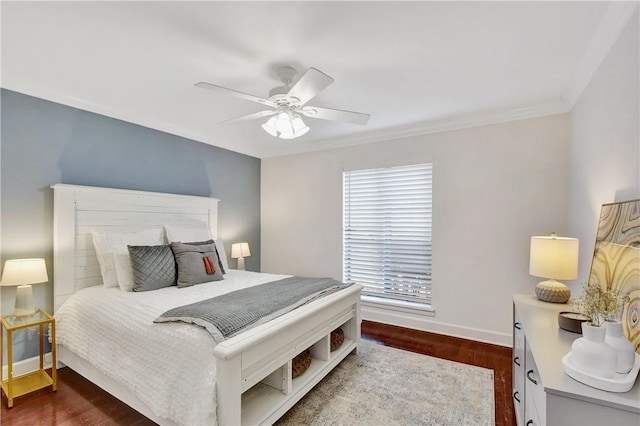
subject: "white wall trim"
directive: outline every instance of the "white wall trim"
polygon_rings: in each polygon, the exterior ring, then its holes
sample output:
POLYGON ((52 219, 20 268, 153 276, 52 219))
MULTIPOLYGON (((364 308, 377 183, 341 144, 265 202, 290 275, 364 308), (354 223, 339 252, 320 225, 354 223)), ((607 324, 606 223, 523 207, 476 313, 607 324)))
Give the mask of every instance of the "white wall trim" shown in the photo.
MULTIPOLYGON (((14 378, 39 370, 39 356, 34 356, 36 357, 29 358, 19 361, 13 362, 13 376, 14 378)), ((44 368, 46 369, 51 368, 51 352, 44 353, 44 368)), ((3 364, 2 369, 2 380, 6 380, 8 377, 8 366, 3 364)))
POLYGON ((434 321, 433 321, 426 315, 421 315, 404 311, 386 309, 370 304, 361 303, 361 313, 362 319, 377 322, 393 325, 455 337, 508 347, 512 347, 512 335, 507 333, 501 333, 434 321))
POLYGON ((267 155, 262 155, 261 158, 265 158, 309 152, 320 151, 335 148, 342 148, 350 146, 408 138, 416 136, 431 134, 501 123, 560 114, 568 112, 572 107, 564 99, 559 101, 523 107, 480 112, 437 120, 432 120, 410 125, 378 130, 342 137, 333 138, 315 142, 312 147, 306 146, 297 149, 288 147, 286 154, 279 152, 273 152, 267 155))
POLYGON ((609 4, 608 8, 586 50, 578 66, 575 71, 572 79, 572 83, 565 97, 566 102, 572 108, 592 79, 600 65, 606 57, 614 43, 615 43, 634 12, 638 7, 638 2, 632 1, 614 1, 609 4))
POLYGON ((268 158, 323 150, 407 138, 416 136, 450 131, 493 124, 566 113, 571 109, 572 104, 567 103, 564 99, 543 104, 488 111, 482 111, 474 113, 390 128, 377 130, 318 141, 311 146, 307 145, 287 146, 286 150, 274 149, 269 151, 265 150, 258 152, 238 146, 232 146, 220 140, 211 140, 211 137, 179 127, 173 124, 159 121, 152 117, 132 116, 108 107, 91 104, 55 91, 45 91, 35 87, 25 87, 18 85, 8 85, 5 89, 97 114, 154 129, 170 134, 226 149, 242 154, 259 158, 268 158))

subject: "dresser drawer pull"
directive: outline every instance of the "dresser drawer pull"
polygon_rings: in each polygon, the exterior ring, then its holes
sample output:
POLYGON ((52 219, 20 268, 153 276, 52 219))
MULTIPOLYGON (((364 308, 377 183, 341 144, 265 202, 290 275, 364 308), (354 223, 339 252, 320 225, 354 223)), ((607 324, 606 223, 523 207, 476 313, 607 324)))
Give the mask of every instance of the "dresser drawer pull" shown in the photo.
POLYGON ((533 420, 531 419, 529 419, 526 424, 526 426, 529 426, 533 424, 533 420))
POLYGON ((518 396, 519 395, 519 391, 515 391, 513 395, 514 399, 519 403, 521 402, 518 396))
POLYGON ((515 322, 514 324, 514 328, 518 329, 519 330, 521 329, 521 325, 520 322, 515 322))
POLYGON ((521 365, 519 361, 519 357, 515 357, 514 359, 514 363, 518 366, 522 366, 521 365))
POLYGON ((532 375, 534 371, 533 369, 531 370, 529 370, 526 375, 529 380, 534 384, 537 385, 537 381, 531 377, 531 373, 532 375))

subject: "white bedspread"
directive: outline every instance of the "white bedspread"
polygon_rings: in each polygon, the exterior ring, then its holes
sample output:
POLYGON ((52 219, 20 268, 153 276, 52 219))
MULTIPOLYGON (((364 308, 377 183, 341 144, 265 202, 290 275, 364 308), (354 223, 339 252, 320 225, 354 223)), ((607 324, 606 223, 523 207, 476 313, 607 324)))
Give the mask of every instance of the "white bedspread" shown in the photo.
POLYGON ((183 425, 210 424, 215 421, 216 406, 215 391, 216 363, 213 353, 215 341, 204 329, 191 325, 179 323, 154 324, 153 320, 167 310, 244 288, 284 278, 289 276, 229 270, 224 280, 185 288, 172 287, 146 292, 122 292, 118 288, 90 287, 77 292, 55 313, 57 342, 91 363, 100 371, 125 386, 150 408, 158 416, 183 425))

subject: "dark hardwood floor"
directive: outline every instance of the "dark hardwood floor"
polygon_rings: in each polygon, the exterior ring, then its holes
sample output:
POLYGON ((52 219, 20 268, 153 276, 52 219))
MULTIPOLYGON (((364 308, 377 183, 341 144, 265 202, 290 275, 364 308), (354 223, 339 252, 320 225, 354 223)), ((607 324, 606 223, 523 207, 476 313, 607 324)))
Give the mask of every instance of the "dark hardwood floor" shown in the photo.
MULTIPOLYGON (((1 422, 2 426, 23 425, 143 425, 154 425, 151 421, 66 367, 58 371, 58 392, 45 389, 14 399, 14 406, 9 410, 4 395, 2 399, 1 422)), ((511 395, 511 349, 493 345, 371 322, 363 320, 362 329, 363 339, 374 341, 392 347, 494 370, 496 426, 510 426, 515 424, 515 420, 511 395)))

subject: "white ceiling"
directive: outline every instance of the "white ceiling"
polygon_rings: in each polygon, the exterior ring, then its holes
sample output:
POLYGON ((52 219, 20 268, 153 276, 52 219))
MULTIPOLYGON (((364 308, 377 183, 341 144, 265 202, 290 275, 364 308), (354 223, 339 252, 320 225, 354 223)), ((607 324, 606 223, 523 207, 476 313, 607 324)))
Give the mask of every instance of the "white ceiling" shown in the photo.
POLYGON ((588 82, 638 2, 156 2, 1 2, 2 33, 1 80, 2 87, 262 158, 386 139, 467 126, 567 111, 588 82), (272 87, 280 85, 274 70, 278 64, 292 65, 302 72, 313 66, 333 77, 336 81, 311 101, 311 105, 371 113, 367 126, 306 119, 311 131, 301 138, 285 141, 270 136, 260 128, 261 121, 222 125, 218 122, 264 109, 258 104, 193 87, 194 82, 205 81, 264 97, 272 87))

